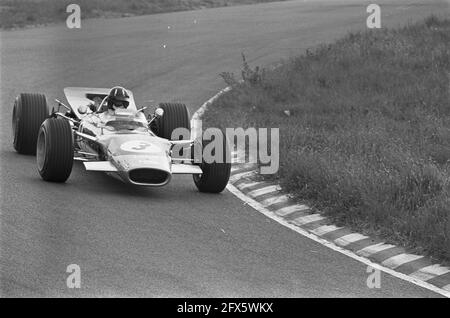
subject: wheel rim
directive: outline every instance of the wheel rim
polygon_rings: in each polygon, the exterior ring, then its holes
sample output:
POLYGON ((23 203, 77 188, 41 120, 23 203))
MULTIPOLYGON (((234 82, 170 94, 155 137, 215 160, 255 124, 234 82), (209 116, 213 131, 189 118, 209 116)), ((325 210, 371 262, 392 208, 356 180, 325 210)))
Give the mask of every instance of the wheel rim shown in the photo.
POLYGON ((37 164, 39 171, 42 171, 44 166, 46 153, 46 149, 45 134, 44 129, 41 129, 38 134, 37 147, 36 156, 37 154, 37 164))

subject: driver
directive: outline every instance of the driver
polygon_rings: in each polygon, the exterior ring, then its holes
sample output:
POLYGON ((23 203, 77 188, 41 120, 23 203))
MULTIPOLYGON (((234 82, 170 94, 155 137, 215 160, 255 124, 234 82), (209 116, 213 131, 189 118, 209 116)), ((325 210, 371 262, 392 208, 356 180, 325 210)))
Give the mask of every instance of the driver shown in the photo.
POLYGON ((102 103, 102 108, 98 111, 102 113, 100 115, 103 120, 115 114, 115 110, 120 109, 126 109, 129 105, 130 101, 130 97, 126 89, 119 86, 117 86, 112 88, 102 103))

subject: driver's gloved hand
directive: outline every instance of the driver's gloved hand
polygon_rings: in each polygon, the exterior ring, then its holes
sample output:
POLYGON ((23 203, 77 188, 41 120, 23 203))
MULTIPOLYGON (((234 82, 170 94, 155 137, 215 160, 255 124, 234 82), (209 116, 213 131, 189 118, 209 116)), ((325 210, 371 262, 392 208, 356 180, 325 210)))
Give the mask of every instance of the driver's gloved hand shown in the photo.
POLYGON ((88 105, 89 109, 93 112, 95 112, 97 110, 95 105, 91 103, 91 104, 88 105))

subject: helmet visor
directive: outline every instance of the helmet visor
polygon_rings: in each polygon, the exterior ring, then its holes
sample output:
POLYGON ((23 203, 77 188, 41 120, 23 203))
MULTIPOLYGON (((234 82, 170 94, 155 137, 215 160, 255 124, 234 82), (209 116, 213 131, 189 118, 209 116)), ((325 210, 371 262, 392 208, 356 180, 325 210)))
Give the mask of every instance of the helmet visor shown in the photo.
POLYGON ((127 108, 129 104, 129 102, 127 101, 115 100, 113 103, 114 106, 119 107, 123 107, 127 108))

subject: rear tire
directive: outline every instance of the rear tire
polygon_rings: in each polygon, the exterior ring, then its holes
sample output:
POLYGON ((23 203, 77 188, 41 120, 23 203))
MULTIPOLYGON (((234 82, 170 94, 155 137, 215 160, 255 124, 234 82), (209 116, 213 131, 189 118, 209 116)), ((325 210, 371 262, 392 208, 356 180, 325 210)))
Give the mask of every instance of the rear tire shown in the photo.
POLYGON ((74 149, 72 128, 67 120, 60 118, 49 118, 43 122, 38 134, 37 145, 37 164, 39 173, 44 181, 59 182, 65 182, 70 176, 73 164, 74 149))
MULTIPOLYGON (((162 103, 158 106, 163 109, 164 113, 162 117, 155 120, 156 122, 156 130, 159 137, 167 139, 172 140, 172 132, 177 128, 186 128, 190 133, 190 119, 189 112, 185 104, 177 103, 162 103)), ((187 135, 188 139, 191 137, 187 135)), ((182 138, 180 138, 173 140, 178 140, 182 138)))
MULTIPOLYGON (((230 177, 231 167, 231 161, 227 154, 229 154, 228 144, 224 138, 223 147, 223 158, 222 162, 215 162, 209 163, 205 162, 203 158, 200 167, 204 173, 201 174, 193 175, 193 179, 195 184, 200 192, 215 193, 219 193, 223 191, 226 187, 228 183, 230 177)), ((203 142, 203 148, 207 143, 203 142)), ((223 134, 223 135, 225 139, 225 134, 223 134)))
POLYGON ((22 93, 16 97, 14 105, 12 121, 13 145, 16 151, 21 154, 29 154, 33 155, 36 154, 36 145, 39 128, 43 122, 49 115, 48 108, 45 95, 41 94, 30 94, 22 93))

